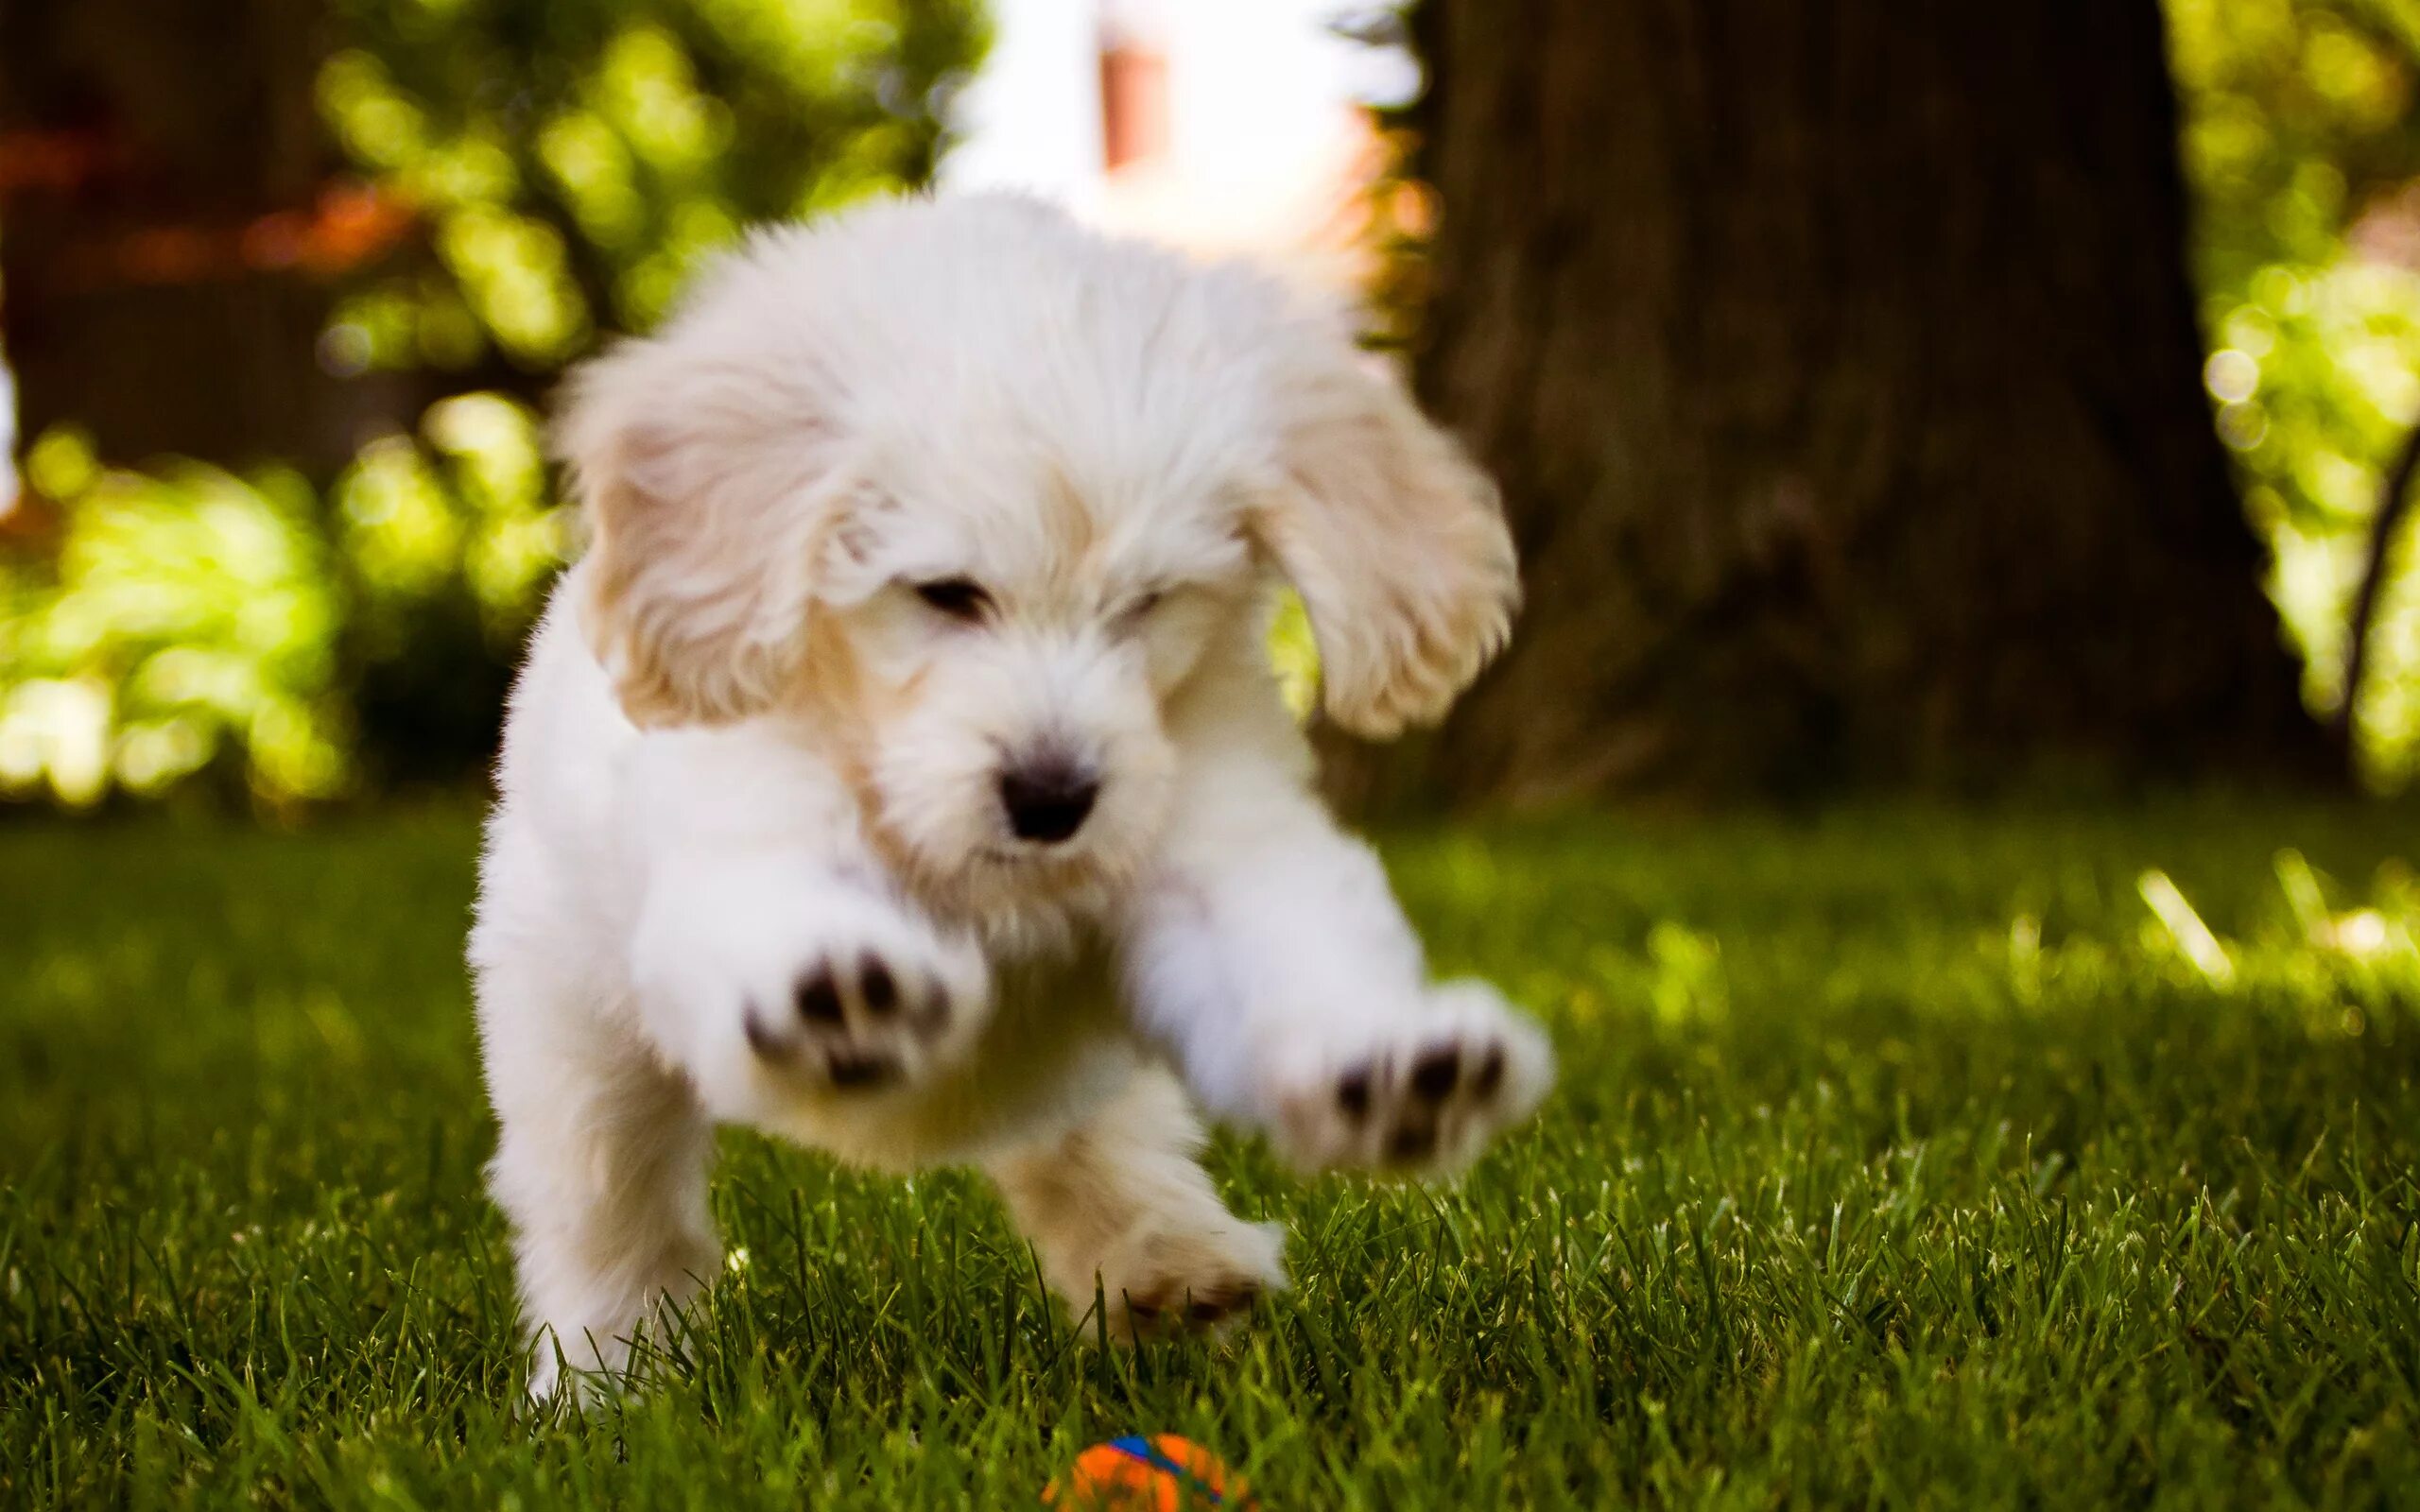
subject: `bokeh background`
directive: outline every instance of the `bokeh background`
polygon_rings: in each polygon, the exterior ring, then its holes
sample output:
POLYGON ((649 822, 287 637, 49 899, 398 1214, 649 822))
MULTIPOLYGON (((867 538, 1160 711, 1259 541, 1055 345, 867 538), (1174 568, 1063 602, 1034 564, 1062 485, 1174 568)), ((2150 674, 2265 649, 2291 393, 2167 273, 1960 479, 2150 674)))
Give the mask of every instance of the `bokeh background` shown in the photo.
MULTIPOLYGON (((519 638, 572 540, 540 417, 565 365, 660 315, 691 268, 751 224, 925 185, 1029 187, 1098 221, 1212 252, 1251 251, 1363 298, 1370 337, 1506 481, 1533 590, 1522 641, 1444 732, 1382 756, 1339 750, 1339 783, 1373 805, 1535 804, 1625 794, 1740 795, 2289 780, 2400 790, 2420 765, 2420 562, 2390 508, 2420 412, 2420 5, 2407 0, 2152 0, 1813 16, 1669 3, 1344 9, 1328 0, 155 0, 0 2, 0 344, 12 377, 0 424, 0 795, 25 810, 182 804, 298 821, 325 807, 479 786, 519 638)), ((1307 647, 1291 626, 1277 651, 1306 676, 1307 647)))
MULTIPOLYGON (((2420 1506, 2420 556, 2407 502, 2420 420, 2420 0, 0 0, 0 1507, 1026 1507, 1086 1443, 1178 1432, 1222 1453, 1274 1508, 2420 1506), (1454 1187, 1302 1178, 1233 1130, 1205 1158, 1238 1211, 1286 1227, 1294 1284, 1231 1338, 1088 1349, 977 1173, 870 1176, 742 1128, 721 1133, 712 1198, 725 1266, 648 1397, 533 1427, 461 950, 500 707, 524 632, 576 538, 542 421, 567 364, 659 317, 691 270, 750 224, 924 187, 1021 187, 1206 256, 1248 251, 1358 301, 1368 343, 1502 480, 1530 599, 1514 644, 1439 730, 1376 749, 1319 734, 1440 974, 1492 978, 1554 1034, 1563 1076, 1549 1103, 1454 1187)), ((1300 613, 1281 614, 1271 651, 1300 696, 1318 673, 1300 613)))

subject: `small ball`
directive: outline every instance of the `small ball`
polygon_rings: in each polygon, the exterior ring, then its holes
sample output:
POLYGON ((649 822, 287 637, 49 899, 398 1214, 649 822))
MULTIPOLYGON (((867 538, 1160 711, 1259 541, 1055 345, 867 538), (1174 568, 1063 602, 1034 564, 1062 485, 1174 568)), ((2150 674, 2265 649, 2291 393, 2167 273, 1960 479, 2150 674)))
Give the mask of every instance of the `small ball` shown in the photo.
POLYGON ((1257 1512, 1247 1485, 1210 1452, 1178 1435, 1127 1436, 1087 1449, 1044 1492, 1043 1503, 1060 1512, 1177 1512, 1181 1509, 1220 1508, 1257 1512))

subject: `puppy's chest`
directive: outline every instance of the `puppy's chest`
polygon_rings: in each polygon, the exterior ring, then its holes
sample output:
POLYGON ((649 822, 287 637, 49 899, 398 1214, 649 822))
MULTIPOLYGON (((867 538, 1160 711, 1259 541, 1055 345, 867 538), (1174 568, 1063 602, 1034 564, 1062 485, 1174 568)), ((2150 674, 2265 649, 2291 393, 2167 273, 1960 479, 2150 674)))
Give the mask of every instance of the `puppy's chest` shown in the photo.
POLYGON ((963 1061, 942 1079, 801 1130, 801 1136, 848 1159, 881 1167, 901 1168, 968 1160, 1065 1133, 1126 1086, 1146 1057, 1127 1026, 1106 954, 1088 949, 1063 956, 994 960, 993 1006, 989 1020, 963 1061))
POLYGON ((1046 1062, 1079 1044, 1109 1035, 1123 1036, 1126 1022, 1109 954, 1098 946, 1085 945, 1062 954, 994 959, 994 1009, 977 1057, 996 1070, 1025 1062, 1046 1062))

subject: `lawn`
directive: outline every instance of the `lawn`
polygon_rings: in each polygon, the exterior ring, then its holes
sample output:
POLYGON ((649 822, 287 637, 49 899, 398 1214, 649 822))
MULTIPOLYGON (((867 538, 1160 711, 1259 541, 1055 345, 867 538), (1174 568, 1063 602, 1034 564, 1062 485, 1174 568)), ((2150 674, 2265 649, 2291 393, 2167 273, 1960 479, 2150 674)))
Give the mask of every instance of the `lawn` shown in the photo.
POLYGON ((1870 809, 1815 818, 1602 818, 1396 837, 1390 860, 1443 967, 1486 970, 1552 1020, 1565 1071, 1548 1112, 1453 1191, 1290 1180, 1256 1144, 1222 1143, 1214 1165, 1244 1209, 1287 1221, 1297 1283, 1232 1341, 1103 1353, 1074 1338, 985 1189, 956 1172, 897 1183, 735 1133, 716 1190, 734 1255, 678 1380, 655 1396, 583 1421, 524 1421, 502 1228, 477 1185, 489 1141, 458 953, 472 877, 473 824, 457 812, 344 821, 291 836, 153 820, 0 827, 0 1505, 1023 1506, 1083 1444, 1136 1429, 1179 1432, 1219 1449, 1279 1509, 1502 1505, 2420 1505, 2420 887, 2412 811, 2203 801, 2109 812, 1870 809))

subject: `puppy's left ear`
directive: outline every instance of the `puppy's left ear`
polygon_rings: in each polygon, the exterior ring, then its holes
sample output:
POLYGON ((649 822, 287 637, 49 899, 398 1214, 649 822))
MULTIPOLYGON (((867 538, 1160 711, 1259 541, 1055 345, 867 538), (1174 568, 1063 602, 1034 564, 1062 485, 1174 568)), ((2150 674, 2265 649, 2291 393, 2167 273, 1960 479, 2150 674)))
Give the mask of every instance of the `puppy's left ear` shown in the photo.
POLYGON ((1252 515, 1255 533, 1305 601, 1320 657, 1324 710, 1341 728, 1369 738, 1390 738, 1409 726, 1433 724, 1507 641, 1520 596, 1517 561, 1495 486, 1455 441, 1422 415, 1397 383, 1361 367, 1341 342, 1282 387, 1283 481, 1259 501, 1252 515))

